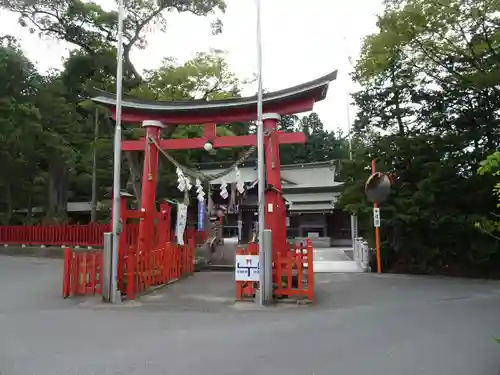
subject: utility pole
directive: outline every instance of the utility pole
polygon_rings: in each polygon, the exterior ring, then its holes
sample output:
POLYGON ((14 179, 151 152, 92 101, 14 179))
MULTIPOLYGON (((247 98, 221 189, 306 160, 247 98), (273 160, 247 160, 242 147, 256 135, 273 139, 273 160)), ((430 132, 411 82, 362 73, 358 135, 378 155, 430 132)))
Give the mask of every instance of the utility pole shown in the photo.
POLYGON ((114 167, 113 184, 112 237, 111 276, 111 303, 118 303, 117 296, 118 245, 119 243, 119 236, 121 231, 120 220, 120 191, 121 183, 120 179, 121 167, 121 129, 122 99, 123 67, 123 28, 125 8, 123 0, 119 0, 118 19, 117 52, 116 94, 116 116, 114 140, 114 167))
POLYGON ((266 241, 264 241, 265 219, 265 184, 266 186, 265 167, 263 111, 262 64, 262 49, 261 26, 261 4, 260 0, 256 0, 256 28, 257 50, 257 79, 258 83, 257 100, 257 141, 258 163, 258 183, 259 221, 258 226, 259 248, 259 282, 260 286, 259 295, 259 305, 264 306, 270 297, 265 295, 265 289, 266 282, 265 278, 266 262, 266 251, 272 251, 265 247, 266 241))
MULTIPOLYGON (((347 44, 347 40, 344 36, 346 57, 348 65, 346 72, 346 112, 348 131, 348 138, 349 160, 351 161, 353 160, 352 145, 352 132, 350 112, 350 104, 349 81, 349 68, 353 68, 353 66, 347 44)), ((350 219, 352 248, 355 255, 356 253, 355 249, 356 243, 356 239, 358 236, 357 230, 358 226, 358 222, 356 214, 351 214, 350 219)))

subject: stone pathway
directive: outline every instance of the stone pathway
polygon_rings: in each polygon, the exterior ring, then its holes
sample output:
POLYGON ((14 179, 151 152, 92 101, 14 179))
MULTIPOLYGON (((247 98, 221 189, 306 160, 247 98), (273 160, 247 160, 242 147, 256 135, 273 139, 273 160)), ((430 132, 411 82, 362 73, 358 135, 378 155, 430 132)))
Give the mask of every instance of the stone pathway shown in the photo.
POLYGON ((353 260, 345 253, 348 252, 352 253, 352 248, 348 247, 332 247, 330 248, 320 248, 314 249, 314 272, 317 273, 342 272, 363 272, 353 260))

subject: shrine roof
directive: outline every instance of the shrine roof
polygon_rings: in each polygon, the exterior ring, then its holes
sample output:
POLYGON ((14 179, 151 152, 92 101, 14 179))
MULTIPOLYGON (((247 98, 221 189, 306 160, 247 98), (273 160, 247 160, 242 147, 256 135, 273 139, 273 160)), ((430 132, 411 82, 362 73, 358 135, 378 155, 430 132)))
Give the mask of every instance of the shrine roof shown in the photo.
MULTIPOLYGON (((335 180, 337 160, 327 160, 327 161, 298 164, 281 165, 281 173, 282 187, 284 191, 291 193, 313 192, 338 190, 344 183, 335 180)), ((257 178, 257 168, 250 164, 238 167, 240 174, 240 178, 243 182, 248 183, 254 182, 257 178)), ((206 174, 212 175, 220 173, 229 166, 225 163, 221 163, 217 166, 213 163, 214 169, 208 169, 209 165, 199 165, 199 169, 206 174)), ((231 171, 223 178, 212 180, 210 185, 220 185, 223 181, 227 183, 236 181, 235 171, 231 171)))
MULTIPOLYGON (((237 121, 247 121, 254 120, 256 116, 257 96, 255 95, 250 97, 236 98, 220 100, 164 101, 157 101, 143 100, 124 95, 122 102, 122 119, 126 122, 139 122, 143 120, 158 120, 165 123, 180 124, 208 123, 213 122, 219 123, 237 121)), ((312 110, 314 103, 326 98, 329 83, 337 78, 337 71, 334 71, 317 79, 295 86, 281 90, 263 94, 263 101, 264 112, 288 115, 312 110)), ((114 112, 116 103, 115 94, 99 90, 99 95, 91 99, 95 102, 109 108, 114 112)))

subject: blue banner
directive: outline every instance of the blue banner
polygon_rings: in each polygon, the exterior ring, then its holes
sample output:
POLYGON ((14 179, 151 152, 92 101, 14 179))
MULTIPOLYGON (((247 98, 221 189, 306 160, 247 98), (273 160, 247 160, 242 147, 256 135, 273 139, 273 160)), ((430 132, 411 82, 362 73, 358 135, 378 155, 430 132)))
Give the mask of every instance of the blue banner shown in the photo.
POLYGON ((198 212, 197 229, 198 231, 202 231, 204 230, 205 210, 205 201, 198 201, 198 212))

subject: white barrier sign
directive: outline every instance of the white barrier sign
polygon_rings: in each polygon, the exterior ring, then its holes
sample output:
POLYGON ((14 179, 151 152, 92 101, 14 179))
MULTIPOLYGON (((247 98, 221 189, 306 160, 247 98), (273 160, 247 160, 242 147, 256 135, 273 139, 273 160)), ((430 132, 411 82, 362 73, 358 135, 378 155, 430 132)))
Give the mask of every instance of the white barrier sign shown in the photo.
POLYGON ((374 208, 373 211, 374 227, 380 227, 381 220, 380 215, 380 210, 377 206, 377 208, 374 208))
POLYGON ((176 231, 177 243, 181 245, 184 245, 184 233, 186 225, 187 217, 187 205, 179 203, 178 202, 177 209, 177 222, 176 231))
POLYGON ((259 255, 236 255, 235 273, 235 277, 236 281, 259 281, 260 276, 259 255))

